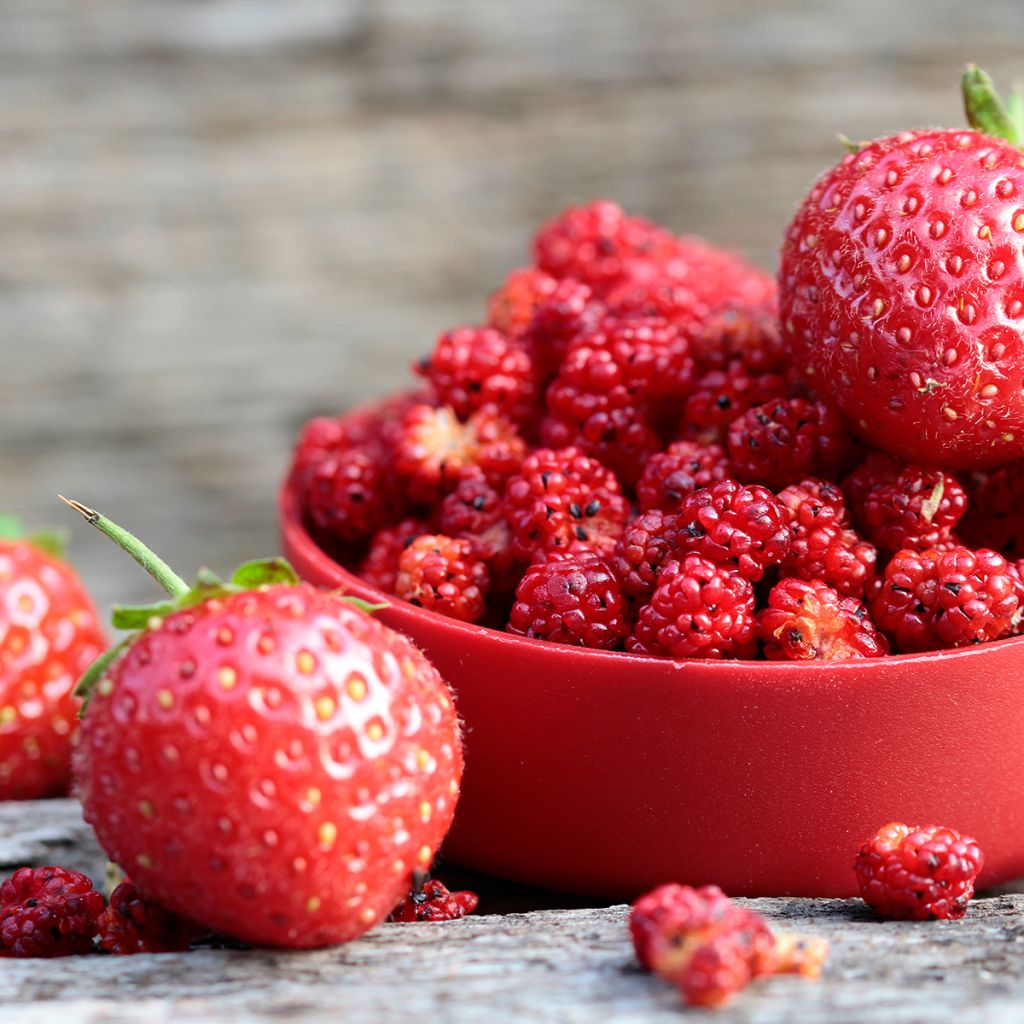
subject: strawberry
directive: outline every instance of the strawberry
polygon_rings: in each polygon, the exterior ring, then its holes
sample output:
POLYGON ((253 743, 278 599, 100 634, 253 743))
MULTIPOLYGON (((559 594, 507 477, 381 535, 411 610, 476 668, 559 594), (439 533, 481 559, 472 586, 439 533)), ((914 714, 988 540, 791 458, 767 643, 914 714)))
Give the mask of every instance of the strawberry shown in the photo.
POLYGON ((144 565, 172 596, 160 605, 115 611, 115 625, 136 631, 88 670, 81 687, 88 699, 74 765, 84 811, 108 857, 128 872, 140 891, 169 910, 252 944, 288 947, 319 947, 352 939, 385 917, 413 887, 413 876, 427 868, 451 821, 462 772, 461 738, 450 693, 438 673, 414 646, 349 600, 302 583, 281 560, 247 563, 226 584, 205 570, 191 588, 140 542, 95 511, 68 503, 144 565))
POLYGON ((983 72, 970 67, 964 77, 964 93, 972 130, 934 130, 907 132, 866 144, 823 175, 813 187, 787 230, 780 271, 780 313, 783 326, 821 397, 841 410, 851 428, 876 446, 913 463, 956 469, 997 466, 1024 457, 1024 261, 1020 256, 1024 230, 1024 159, 1018 146, 1024 141, 983 72))
POLYGON ((15 520, 0 516, 0 800, 50 797, 65 792, 70 780, 71 749, 78 731, 76 716, 79 703, 72 694, 78 677, 107 645, 92 602, 77 574, 62 558, 60 537, 54 535, 24 536, 15 520))

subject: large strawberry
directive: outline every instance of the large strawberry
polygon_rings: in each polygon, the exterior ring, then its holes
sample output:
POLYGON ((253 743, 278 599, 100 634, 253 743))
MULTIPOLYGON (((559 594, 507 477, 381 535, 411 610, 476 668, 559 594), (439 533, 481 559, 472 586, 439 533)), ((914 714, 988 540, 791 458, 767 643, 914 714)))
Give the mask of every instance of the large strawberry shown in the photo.
POLYGON ((227 584, 204 572, 191 588, 137 540, 99 514, 76 503, 69 503, 146 567, 171 595, 169 602, 144 608, 114 610, 115 626, 138 630, 91 668, 82 682, 89 698, 74 766, 86 817, 107 853, 148 897, 211 928, 260 945, 317 947, 352 939, 386 917, 428 866, 452 819, 463 767, 459 729, 449 689, 418 649, 347 598, 302 584, 281 560, 245 564, 227 584))
POLYGON ((1024 157, 1018 146, 1024 142, 1024 104, 1016 103, 1010 117, 986 75, 972 66, 964 75, 964 95, 972 130, 934 130, 907 132, 864 145, 821 176, 799 209, 785 237, 780 274, 780 309, 783 328, 805 363, 813 387, 842 411, 852 428, 879 448, 914 463, 955 468, 992 467, 1024 457, 1024 157))
POLYGON ((15 520, 0 516, 0 800, 49 797, 66 791, 70 778, 71 747, 78 731, 77 714, 79 703, 72 693, 79 677, 106 645, 92 601, 75 572, 62 558, 61 538, 53 533, 26 537, 15 520))

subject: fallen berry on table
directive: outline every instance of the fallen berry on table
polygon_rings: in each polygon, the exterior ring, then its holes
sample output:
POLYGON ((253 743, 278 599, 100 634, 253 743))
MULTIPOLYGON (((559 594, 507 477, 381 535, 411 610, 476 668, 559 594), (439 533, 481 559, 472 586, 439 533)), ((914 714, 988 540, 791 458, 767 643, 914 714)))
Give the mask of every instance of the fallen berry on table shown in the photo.
POLYGON ((895 919, 927 920, 932 919, 958 919, 964 916, 974 891, 974 883, 983 865, 983 853, 975 840, 950 828, 937 826, 912 826, 892 821, 864 843, 857 855, 854 866, 863 900, 880 916, 895 919))
POLYGON ((91 880, 81 873, 54 866, 36 868, 22 867, 0 885, 0 956, 52 958, 90 952, 99 917, 104 911, 104 897, 96 891, 91 880))
POLYGON ((188 921, 149 899, 129 880, 115 888, 111 894, 109 904, 97 920, 97 936, 99 948, 105 952, 117 955, 130 955, 140 953, 162 953, 186 951, 190 948, 190 926, 188 921))
POLYGON ((440 882, 435 880, 428 880, 418 889, 414 891, 393 910, 388 919, 394 922, 438 922, 458 919, 474 912, 479 904, 479 898, 477 894, 468 890, 451 892, 440 882))
POLYGON ((796 974, 806 978, 816 978, 820 976, 823 966, 829 955, 829 941, 821 937, 788 931, 774 931, 775 944, 773 948, 774 964, 772 974, 796 974))

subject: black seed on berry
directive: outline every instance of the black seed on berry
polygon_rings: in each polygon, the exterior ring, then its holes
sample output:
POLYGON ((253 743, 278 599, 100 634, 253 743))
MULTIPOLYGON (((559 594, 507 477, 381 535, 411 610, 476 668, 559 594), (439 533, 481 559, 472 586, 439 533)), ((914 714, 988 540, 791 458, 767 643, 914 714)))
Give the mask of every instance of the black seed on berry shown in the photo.
POLYGON ((583 514, 578 504, 572 502, 569 506, 569 512, 572 517, 576 519, 582 518, 583 514))
POLYGON ((594 498, 586 507, 584 512, 587 517, 593 517, 600 511, 601 505, 600 501, 594 498))
POLYGON ((588 540, 588 535, 585 529, 578 525, 575 529, 575 534, 578 540, 585 542, 588 540))

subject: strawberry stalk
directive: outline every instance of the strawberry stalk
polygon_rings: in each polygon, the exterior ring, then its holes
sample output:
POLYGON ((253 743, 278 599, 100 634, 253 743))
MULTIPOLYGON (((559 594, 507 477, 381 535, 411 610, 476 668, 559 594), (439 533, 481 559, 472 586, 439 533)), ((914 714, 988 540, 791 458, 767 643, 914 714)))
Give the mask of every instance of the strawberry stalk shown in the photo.
POLYGON ((1016 86, 1006 104, 996 89, 992 79, 985 71, 970 63, 963 73, 961 85, 966 116, 971 127, 986 134, 1005 140, 1018 147, 1024 145, 1024 94, 1016 86))

